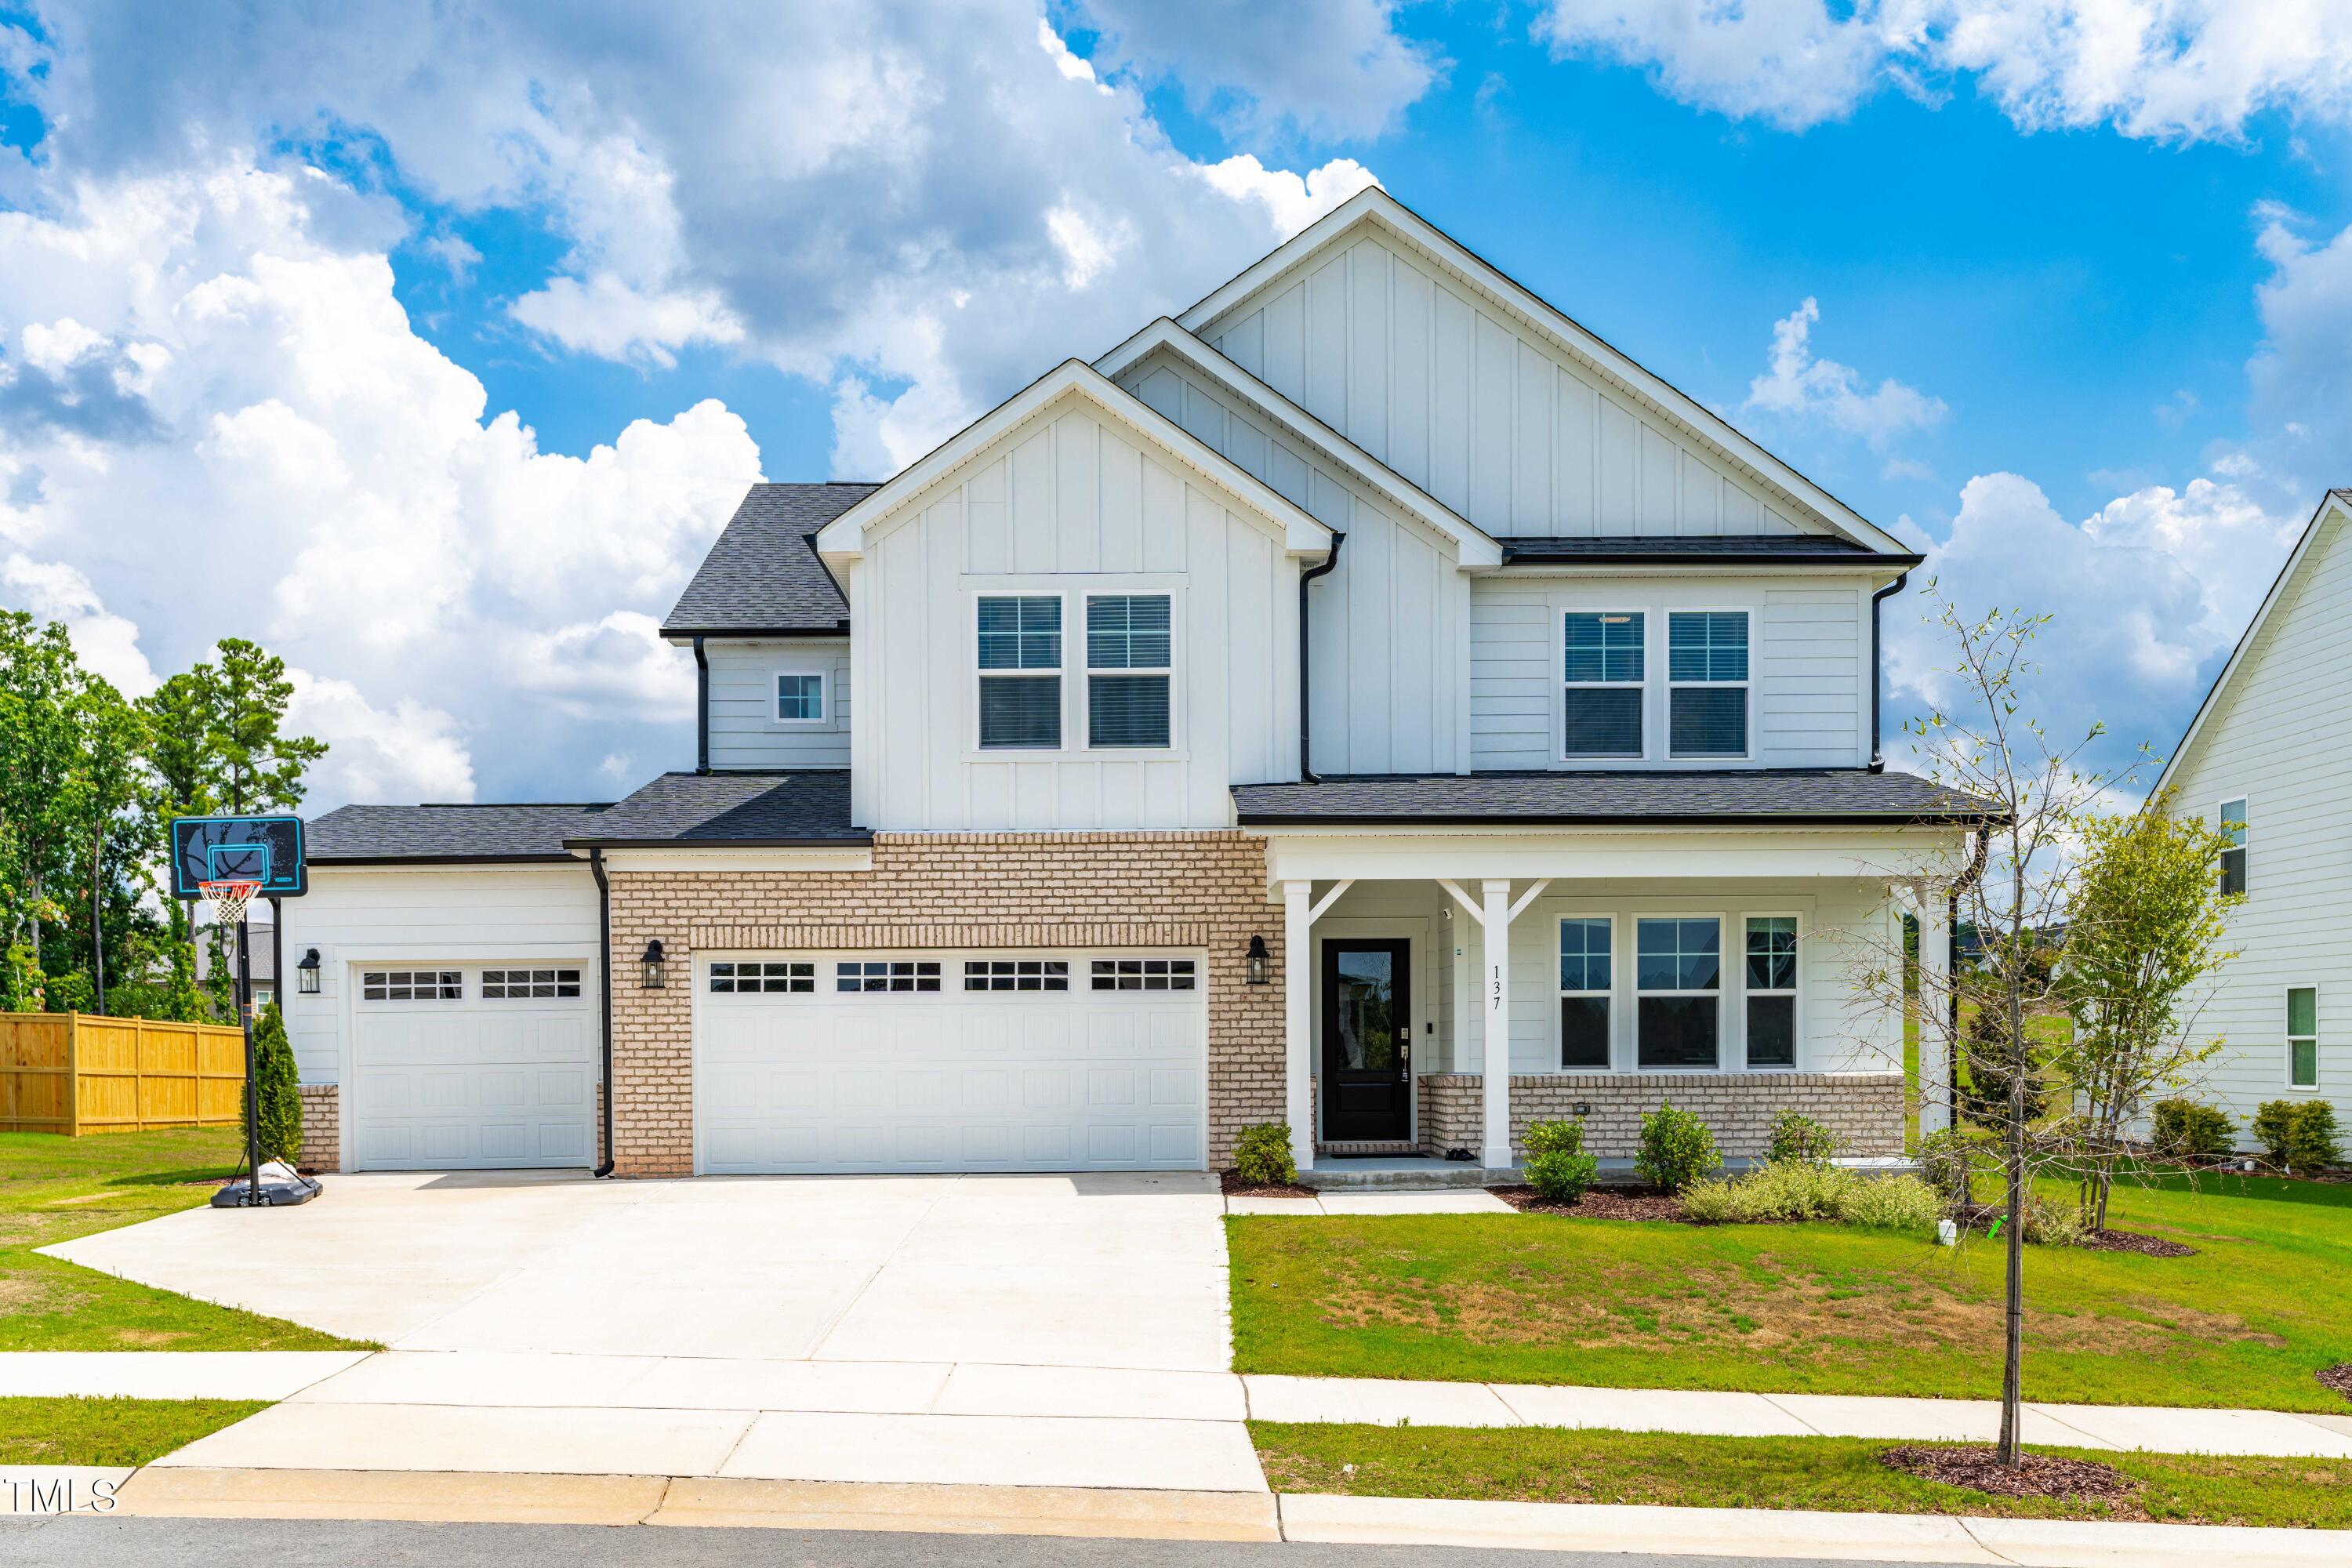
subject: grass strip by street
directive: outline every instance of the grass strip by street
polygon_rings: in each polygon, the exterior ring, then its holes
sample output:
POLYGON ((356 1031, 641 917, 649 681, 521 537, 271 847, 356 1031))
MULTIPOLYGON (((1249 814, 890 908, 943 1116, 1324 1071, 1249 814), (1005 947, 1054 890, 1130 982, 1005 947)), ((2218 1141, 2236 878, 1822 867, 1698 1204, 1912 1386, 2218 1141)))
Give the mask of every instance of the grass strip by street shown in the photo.
MULTIPOLYGON (((1490 1382, 1973 1398, 1996 1397, 2000 1372, 2001 1249, 1979 1238, 1952 1250, 1922 1237, 1819 1224, 1702 1226, 1518 1214, 1228 1218, 1236 1369, 1244 1373, 1490 1382)), ((2028 1396, 2043 1401, 2352 1413, 2315 1374, 2352 1356, 2352 1187, 2210 1174, 2119 1184, 2110 1224, 2194 1246, 2188 1258, 2036 1247, 2027 1258, 2028 1396)))
POLYGON ((1251 1432, 1269 1483, 1276 1492, 1507 1501, 1901 1513, 2340 1529, 2352 1528, 2352 1460, 2158 1455, 2060 1448, 2032 1450, 2105 1464, 2129 1478, 2131 1488, 2113 1500, 2001 1497, 1900 1473, 1880 1463, 1879 1455, 1896 1445, 1879 1440, 1823 1437, 1727 1437, 1550 1428, 1466 1428, 1250 1423, 1251 1432))
POLYGON ((0 1467, 39 1466, 141 1466, 266 1408, 268 1401, 163 1400, 93 1397, 0 1397, 0 1467))
POLYGON ((296 1324, 163 1291, 39 1255, 35 1248, 202 1205, 239 1165, 239 1132, 227 1127, 97 1134, 80 1138, 36 1133, 0 1133, 0 1351, 298 1351, 370 1348, 296 1324))

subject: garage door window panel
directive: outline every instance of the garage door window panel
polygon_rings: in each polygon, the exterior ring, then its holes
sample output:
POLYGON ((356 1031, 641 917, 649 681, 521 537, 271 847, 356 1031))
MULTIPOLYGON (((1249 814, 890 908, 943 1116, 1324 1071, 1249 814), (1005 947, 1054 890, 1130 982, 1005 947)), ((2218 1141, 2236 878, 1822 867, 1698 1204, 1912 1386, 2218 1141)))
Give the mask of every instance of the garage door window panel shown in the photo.
POLYGON ((1188 959, 1108 959, 1091 962, 1091 988, 1095 991, 1191 991, 1195 989, 1196 974, 1194 962, 1188 959))
POLYGON ((881 994, 940 993, 940 964, 936 961, 845 961, 836 963, 836 991, 840 993, 881 994))
POLYGON ((480 993, 484 1000, 577 999, 581 994, 581 971, 575 968, 551 969, 488 969, 483 972, 480 993))
POLYGON ((362 1000, 375 1002, 425 1002, 462 1000, 464 993, 460 971, 399 970, 362 972, 362 1000))
POLYGON ((769 962, 719 961, 710 964, 709 989, 716 994, 808 994, 815 992, 815 964, 812 962, 769 962))
POLYGON ((963 968, 963 989, 969 993, 1008 992, 1066 993, 1069 990, 1068 963, 1067 960, 966 960, 963 968))

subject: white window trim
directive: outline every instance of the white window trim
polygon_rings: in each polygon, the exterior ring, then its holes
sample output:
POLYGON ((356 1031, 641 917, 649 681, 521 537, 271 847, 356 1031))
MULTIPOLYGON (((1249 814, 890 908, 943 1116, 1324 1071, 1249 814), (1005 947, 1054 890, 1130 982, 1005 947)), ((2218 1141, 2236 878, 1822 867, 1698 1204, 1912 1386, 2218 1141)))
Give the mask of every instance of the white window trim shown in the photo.
MULTIPOLYGON (((1628 1008, 1632 1071, 1638 1073, 1723 1073, 1736 1069, 1725 1068, 1727 1058, 1744 1061, 1745 1039, 1739 1021, 1744 1016, 1744 996, 1730 976, 1725 935, 1734 918, 1723 910, 1642 910, 1631 915, 1633 946, 1630 951, 1627 976, 1633 1005, 1628 1008), (1662 990, 1643 988, 1640 984, 1639 923, 1643 921, 1713 921, 1718 927, 1718 984, 1711 990, 1662 990), (1718 1000, 1717 1055, 1712 1065, 1694 1066, 1646 1067, 1640 1058, 1639 1000, 1648 996, 1714 996, 1718 1000)), ((1744 977, 1744 947, 1739 973, 1744 977)))
POLYGON ((1562 904, 1548 911, 1553 938, 1553 975, 1555 982, 1555 1005, 1549 1009, 1548 1072, 1563 1075, 1584 1075, 1618 1072, 1621 1052, 1619 1042, 1625 1006, 1620 993, 1621 958, 1624 954, 1622 921, 1626 918, 1612 909, 1591 909, 1562 904), (1563 955, 1560 950, 1560 925, 1569 921, 1601 921, 1610 929, 1609 987, 1602 991, 1572 991, 1558 986, 1559 967, 1563 955), (1564 1043, 1559 999, 1601 996, 1609 1002, 1608 1060, 1600 1067, 1568 1067, 1559 1062, 1564 1043))
POLYGON ((828 728, 833 724, 833 707, 831 669, 829 666, 803 663, 792 663, 771 668, 768 683, 769 721, 772 728, 789 729, 828 728), (818 680, 819 713, 814 719, 785 719, 781 716, 779 681, 784 676, 814 676, 818 680))
POLYGON ((2316 1095, 2320 1093, 2321 1072, 2319 1044, 2324 1033, 2320 1028, 2321 987, 2317 982, 2306 984, 2293 984, 2282 987, 2282 1038, 2284 1042, 2284 1087, 2293 1093, 2316 1095), (2313 1033, 2308 1037, 2291 1034, 2291 992, 2308 989, 2313 994, 2313 1033), (2295 1083, 2294 1076, 2294 1042, 2309 1038, 2313 1043, 2314 1080, 2308 1085, 2295 1083))
POLYGON ((2238 896, 2251 899, 2251 827, 2254 814, 2252 809, 2251 795, 2243 794, 2234 794, 2215 801, 2212 822, 2217 831, 2227 831, 2221 813, 2223 808, 2233 804, 2241 806, 2245 814, 2240 826, 2244 831, 2246 842, 2234 847, 2246 857, 2242 868, 2243 889, 2238 896))
POLYGON ((1658 612, 1645 606, 1618 605, 1599 606, 1570 604, 1559 606, 1554 619, 1555 723, 1555 756, 1570 767, 1590 767, 1652 760, 1649 682, 1656 663, 1652 634, 1661 623, 1658 612), (1567 675, 1566 620, 1572 616, 1643 616, 1643 679, 1638 681, 1570 681, 1567 675), (1566 749, 1567 690, 1571 689, 1633 689, 1640 695, 1637 708, 1642 743, 1633 752, 1572 753, 1566 749))
MULTIPOLYGON (((1068 747, 1069 734, 1065 731, 1066 748, 1118 756, 1164 757, 1180 749, 1180 689, 1174 655, 1181 605, 1179 595, 1165 588, 1106 588, 1079 594, 1078 636, 1085 644, 1082 671, 1087 690, 1076 706, 1085 730, 1077 747, 1068 747), (1108 677, 1162 675, 1168 679, 1168 741, 1163 746, 1096 746, 1091 734, 1091 683, 1097 672, 1091 661, 1091 644, 1087 639, 1087 616, 1096 599, 1130 598, 1160 597, 1168 600, 1170 656, 1168 664, 1161 667, 1109 667, 1100 672, 1108 677)), ((1068 651, 1066 630, 1065 661, 1068 651)))
POLYGON ((1752 606, 1719 605, 1672 605, 1660 612, 1661 667, 1664 696, 1661 744, 1668 761, 1712 763, 1736 763, 1752 762, 1757 758, 1758 692, 1757 612, 1752 606), (1672 674, 1671 624, 1675 615, 1740 615, 1747 629, 1747 678, 1738 682, 1717 680, 1677 680, 1672 674), (1717 752, 1681 753, 1672 750, 1673 697, 1677 689, 1717 689, 1738 686, 1743 692, 1745 749, 1739 753, 1717 752))
POLYGON ((976 589, 970 596, 965 647, 971 657, 972 679, 970 689, 971 753, 982 759, 1019 758, 1032 760, 1055 757, 1083 749, 1071 744, 1073 715, 1069 676, 1072 627, 1069 594, 1061 590, 1009 587, 976 589), (979 659, 979 610, 983 600, 1055 598, 1060 605, 1060 659, 1052 669, 982 669, 979 659), (1050 678, 1059 680, 1059 742, 1050 746, 988 746, 983 743, 982 703, 982 679, 1050 678))
POLYGON ((1738 970, 1738 1071, 1764 1073, 1800 1072, 1805 1070, 1810 1053, 1807 1028, 1807 988, 1811 965, 1807 953, 1807 923, 1803 912, 1793 908, 1745 909, 1737 915, 1740 938, 1738 970), (1788 919, 1796 924, 1796 986, 1789 991, 1766 990, 1750 993, 1748 984, 1747 955, 1747 924, 1753 919, 1788 919), (1750 994, 1792 997, 1793 1050, 1790 1065, 1753 1065, 1748 1059, 1747 1005, 1750 994))

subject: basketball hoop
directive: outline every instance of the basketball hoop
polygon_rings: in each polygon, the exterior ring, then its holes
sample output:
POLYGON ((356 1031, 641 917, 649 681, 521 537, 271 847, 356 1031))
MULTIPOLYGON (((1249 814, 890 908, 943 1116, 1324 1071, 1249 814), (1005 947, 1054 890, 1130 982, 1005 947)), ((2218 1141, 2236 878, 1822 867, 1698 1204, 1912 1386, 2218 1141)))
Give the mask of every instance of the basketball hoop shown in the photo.
POLYGON ((216 926, 232 926, 242 921, 248 904, 260 889, 260 880, 236 879, 207 880, 198 883, 198 890, 212 913, 216 926))

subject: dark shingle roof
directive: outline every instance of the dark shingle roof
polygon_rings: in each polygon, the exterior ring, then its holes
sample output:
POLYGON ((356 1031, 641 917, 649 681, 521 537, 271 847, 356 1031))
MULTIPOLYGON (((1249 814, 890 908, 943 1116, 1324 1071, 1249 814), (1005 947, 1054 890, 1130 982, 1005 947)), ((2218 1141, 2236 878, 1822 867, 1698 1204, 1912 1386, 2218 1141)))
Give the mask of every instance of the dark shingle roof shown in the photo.
POLYGON ((1240 785, 1233 791, 1242 825, 1504 823, 1541 824, 1662 820, 1693 823, 1945 822, 1987 816, 1992 805, 1908 773, 1841 769, 1710 772, 1585 773, 1328 777, 1319 783, 1240 785))
POLYGON ((873 483, 762 483, 752 486, 665 621, 665 635, 836 632, 846 628, 847 603, 810 542, 818 531, 877 488, 873 483))
POLYGON ((1659 536, 1523 536, 1501 539, 1505 563, 1807 564, 1826 562, 1883 564, 1898 569, 1920 563, 1920 556, 1881 552, 1841 536, 1801 534, 1742 535, 1659 536))
POLYGON ((312 864, 409 861, 514 861, 572 859, 563 847, 565 837, 582 832, 609 807, 604 804, 508 804, 497 805, 345 805, 306 823, 306 859, 312 864))
POLYGON ((870 842, 871 833, 850 823, 848 774, 842 770, 781 773, 765 772, 672 773, 655 779, 619 804, 582 825, 567 841, 572 845, 689 844, 719 847, 791 846, 834 843, 855 845, 870 842))

